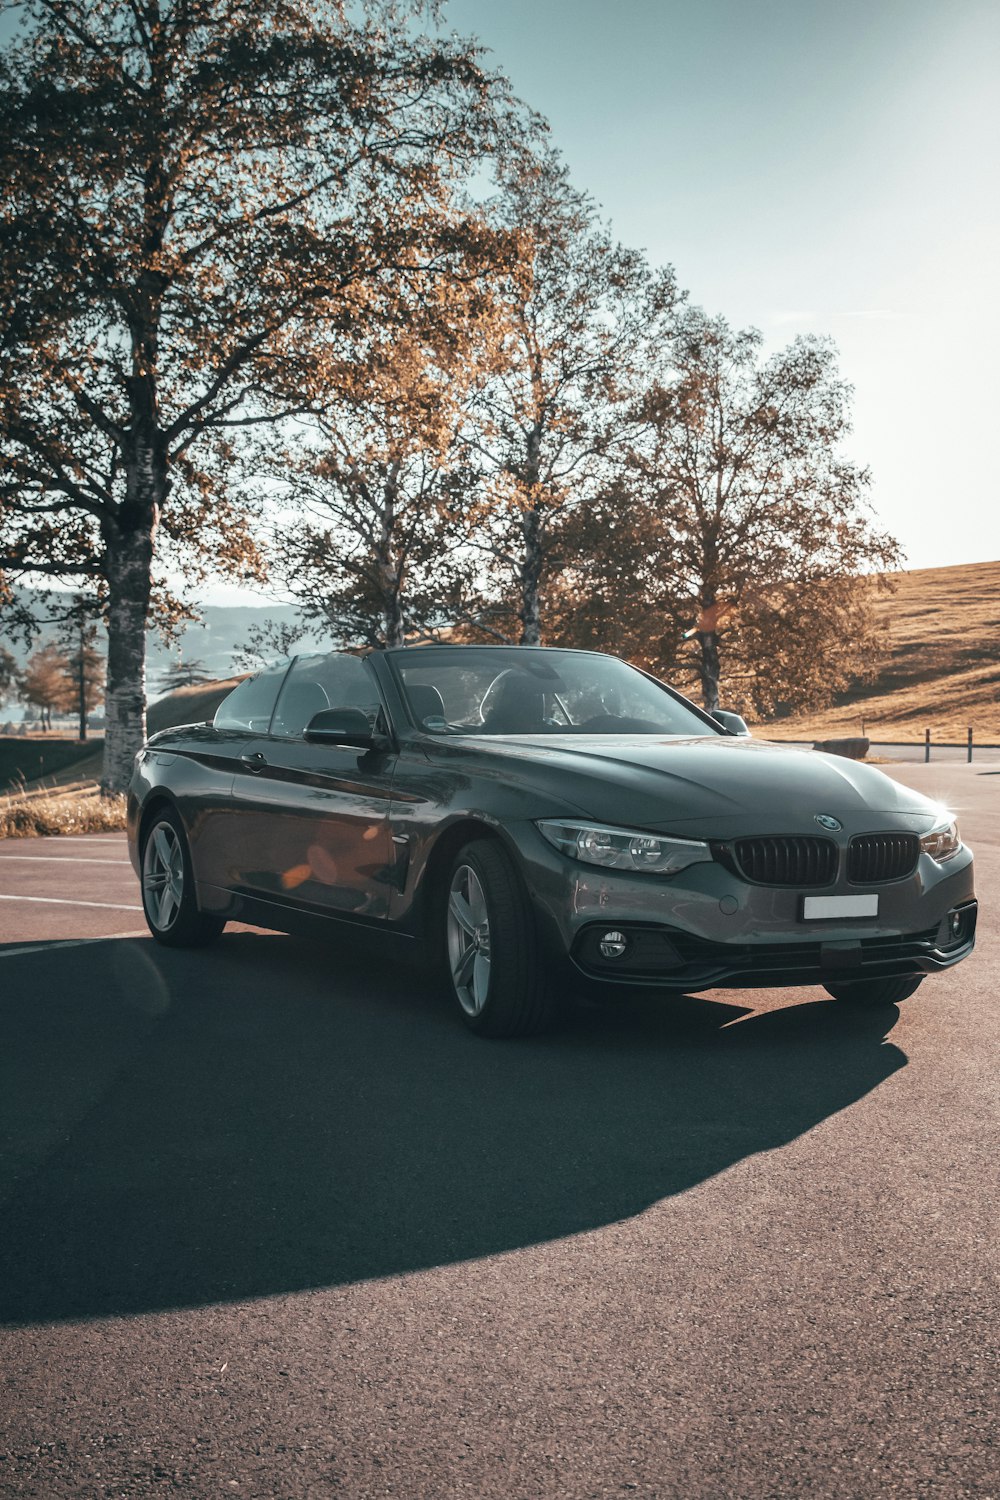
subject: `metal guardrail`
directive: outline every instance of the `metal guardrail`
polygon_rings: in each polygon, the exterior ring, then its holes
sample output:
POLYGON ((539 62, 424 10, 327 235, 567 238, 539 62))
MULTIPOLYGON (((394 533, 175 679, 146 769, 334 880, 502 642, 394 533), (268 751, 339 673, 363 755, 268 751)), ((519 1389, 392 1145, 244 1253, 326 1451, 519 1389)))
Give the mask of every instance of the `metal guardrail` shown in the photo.
MULTIPOLYGON (((866 736, 856 737, 844 736, 840 738, 843 743, 862 741, 867 741, 867 750, 892 749, 908 749, 917 752, 923 750, 924 763, 930 763, 932 748, 951 750, 966 750, 966 763, 972 763, 974 748, 989 751, 1000 751, 1000 742, 974 741, 973 729, 969 727, 965 741, 932 740, 932 730, 925 729, 922 740, 874 740, 866 736)), ((758 728, 760 736, 778 743, 817 748, 838 742, 834 740, 822 741, 800 738, 792 740, 769 734, 758 728)))

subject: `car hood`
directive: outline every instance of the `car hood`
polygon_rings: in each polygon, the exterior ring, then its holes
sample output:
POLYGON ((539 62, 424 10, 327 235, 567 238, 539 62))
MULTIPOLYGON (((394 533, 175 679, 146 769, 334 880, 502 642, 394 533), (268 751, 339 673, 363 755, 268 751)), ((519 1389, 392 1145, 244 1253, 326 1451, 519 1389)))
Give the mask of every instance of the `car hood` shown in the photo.
POLYGON ((508 779, 546 791, 599 821, 668 832, 674 830, 720 837, 752 832, 822 832, 814 819, 821 814, 835 816, 849 832, 882 827, 909 827, 922 831, 941 813, 937 805, 871 767, 845 758, 746 738, 710 737, 660 739, 644 736, 574 737, 571 743, 548 736, 479 740, 475 747, 508 779))

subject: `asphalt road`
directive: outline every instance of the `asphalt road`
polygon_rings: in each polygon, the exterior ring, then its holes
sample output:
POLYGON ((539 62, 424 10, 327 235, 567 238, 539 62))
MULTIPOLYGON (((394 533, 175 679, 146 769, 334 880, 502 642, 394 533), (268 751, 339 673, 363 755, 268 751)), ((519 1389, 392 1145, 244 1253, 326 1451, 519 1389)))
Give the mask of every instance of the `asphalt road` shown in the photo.
POLYGON ((559 1035, 527 1043, 487 1044, 468 1035, 427 985, 384 953, 236 929, 205 953, 168 953, 146 938, 121 836, 0 843, 0 1198, 0 1495, 49 1499, 174 1494, 197 1497, 614 1497, 996 1497, 998 948, 994 915, 1000 878, 1000 764, 894 767, 894 775, 953 804, 980 861, 981 943, 973 958, 889 1013, 852 1014, 810 990, 713 994, 676 1001, 645 998, 580 1015, 559 1035))

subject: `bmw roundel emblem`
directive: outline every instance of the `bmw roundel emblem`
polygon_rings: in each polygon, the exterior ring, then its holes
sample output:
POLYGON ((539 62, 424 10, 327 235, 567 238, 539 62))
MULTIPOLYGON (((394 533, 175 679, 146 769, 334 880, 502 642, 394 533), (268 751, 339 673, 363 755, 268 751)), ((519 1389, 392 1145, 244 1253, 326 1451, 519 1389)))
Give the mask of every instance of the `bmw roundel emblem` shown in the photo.
POLYGON ((843 825, 835 816, 824 814, 816 814, 814 819, 820 826, 829 831, 839 831, 843 829, 843 825))

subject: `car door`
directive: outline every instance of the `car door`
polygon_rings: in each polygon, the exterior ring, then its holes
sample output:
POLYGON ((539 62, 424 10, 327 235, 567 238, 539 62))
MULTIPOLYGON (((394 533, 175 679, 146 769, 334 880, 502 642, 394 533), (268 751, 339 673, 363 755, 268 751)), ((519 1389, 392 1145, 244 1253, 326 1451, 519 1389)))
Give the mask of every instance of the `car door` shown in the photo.
POLYGON ((396 759, 394 751, 308 743, 302 735, 316 713, 329 708, 361 709, 373 727, 385 717, 376 679, 364 659, 340 653, 296 657, 283 684, 267 734, 254 737, 243 747, 233 788, 235 838, 233 875, 236 889, 268 902, 328 915, 382 920, 387 916, 391 879, 389 804, 396 759))
POLYGON ((211 725, 191 726, 168 749, 147 751, 153 761, 169 760, 169 783, 185 816, 193 865, 203 899, 212 907, 219 905, 219 898, 209 895, 209 887, 224 890, 230 886, 232 831, 232 787, 247 744, 269 726, 280 688, 290 666, 287 658, 241 681, 219 705, 211 725))

